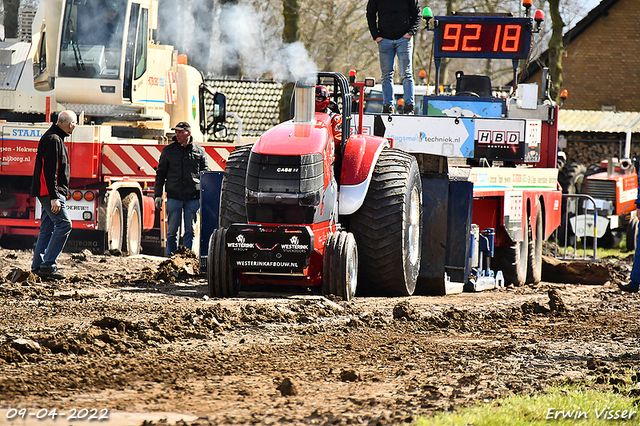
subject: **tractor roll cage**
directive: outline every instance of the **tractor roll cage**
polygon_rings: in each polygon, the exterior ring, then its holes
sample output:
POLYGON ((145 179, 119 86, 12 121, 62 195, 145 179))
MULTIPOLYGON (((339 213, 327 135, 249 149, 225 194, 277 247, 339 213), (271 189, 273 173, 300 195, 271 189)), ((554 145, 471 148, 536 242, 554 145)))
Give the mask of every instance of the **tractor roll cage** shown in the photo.
POLYGON ((332 96, 334 100, 339 98, 342 104, 342 108, 341 112, 342 116, 342 131, 341 150, 343 152, 345 143, 350 136, 351 128, 351 122, 352 118, 351 114, 352 102, 352 96, 349 88, 349 84, 345 76, 340 73, 334 72, 317 72, 317 84, 325 84, 322 80, 324 78, 333 78, 333 89, 332 96))

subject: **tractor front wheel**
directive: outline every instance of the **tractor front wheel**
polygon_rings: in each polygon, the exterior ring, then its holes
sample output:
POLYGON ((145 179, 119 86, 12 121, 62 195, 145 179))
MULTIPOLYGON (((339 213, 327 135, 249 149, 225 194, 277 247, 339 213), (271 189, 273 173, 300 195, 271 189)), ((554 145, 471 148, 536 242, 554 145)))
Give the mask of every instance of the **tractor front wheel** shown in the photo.
POLYGON ((207 264, 207 274, 209 295, 212 297, 225 298, 238 296, 239 290, 239 285, 230 266, 225 247, 226 228, 218 228, 213 231, 209 240, 207 264))
POLYGON ((357 288, 358 260, 356 241, 352 234, 345 231, 341 231, 336 233, 330 234, 325 243, 325 249, 323 259, 322 291, 323 295, 328 295, 332 294, 341 298, 345 301, 350 301, 355 294, 357 288))

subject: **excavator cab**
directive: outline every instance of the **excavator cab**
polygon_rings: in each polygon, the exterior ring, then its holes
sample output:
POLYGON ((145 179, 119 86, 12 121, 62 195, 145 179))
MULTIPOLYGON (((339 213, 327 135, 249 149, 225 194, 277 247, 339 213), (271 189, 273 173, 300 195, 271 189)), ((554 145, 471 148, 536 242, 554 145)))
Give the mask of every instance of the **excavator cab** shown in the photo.
POLYGON ((63 15, 60 49, 60 58, 58 66, 58 77, 65 77, 112 80, 120 78, 124 46, 123 41, 126 24, 127 0, 108 0, 101 2, 91 2, 84 0, 70 0, 65 5, 63 15))

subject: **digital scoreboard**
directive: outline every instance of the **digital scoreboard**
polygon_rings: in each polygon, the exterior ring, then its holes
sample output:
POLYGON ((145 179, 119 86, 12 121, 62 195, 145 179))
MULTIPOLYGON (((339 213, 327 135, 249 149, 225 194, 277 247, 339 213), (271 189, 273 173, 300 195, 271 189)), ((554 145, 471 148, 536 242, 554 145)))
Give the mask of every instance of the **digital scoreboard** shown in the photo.
POLYGON ((505 59, 526 59, 530 49, 532 25, 530 18, 464 16, 438 16, 435 28, 435 34, 434 57, 488 58, 505 59))

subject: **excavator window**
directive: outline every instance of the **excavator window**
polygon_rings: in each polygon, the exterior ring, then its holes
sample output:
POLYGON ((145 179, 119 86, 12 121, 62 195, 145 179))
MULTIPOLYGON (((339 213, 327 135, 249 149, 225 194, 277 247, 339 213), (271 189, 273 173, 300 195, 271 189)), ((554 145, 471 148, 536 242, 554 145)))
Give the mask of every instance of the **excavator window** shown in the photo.
POLYGON ((148 31, 148 9, 143 8, 141 12, 141 18, 139 22, 136 49, 136 61, 134 79, 137 79, 143 76, 147 68, 147 53, 148 31))
POLYGON ((108 0, 96 1, 66 0, 63 19, 62 36, 60 48, 59 75, 63 77, 113 79, 119 78, 121 60, 122 56, 124 29, 125 31, 126 0, 108 0))

